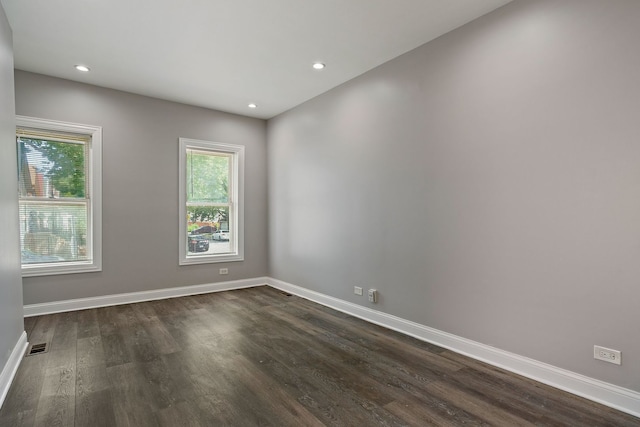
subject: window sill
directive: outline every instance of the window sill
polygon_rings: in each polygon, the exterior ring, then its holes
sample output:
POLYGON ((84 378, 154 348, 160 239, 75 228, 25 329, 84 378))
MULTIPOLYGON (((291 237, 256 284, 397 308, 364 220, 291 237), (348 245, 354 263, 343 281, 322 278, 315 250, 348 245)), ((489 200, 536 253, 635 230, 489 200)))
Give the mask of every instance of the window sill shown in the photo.
POLYGON ((233 262, 244 261, 243 255, 237 254, 223 254, 225 255, 207 256, 195 256, 181 259, 178 265, 186 265, 203 264, 214 263, 233 262))
POLYGON ((101 266, 93 263, 82 263, 59 264, 55 264, 44 266, 37 266, 35 265, 22 267, 22 277, 33 277, 42 276, 59 275, 97 272, 102 271, 101 266))

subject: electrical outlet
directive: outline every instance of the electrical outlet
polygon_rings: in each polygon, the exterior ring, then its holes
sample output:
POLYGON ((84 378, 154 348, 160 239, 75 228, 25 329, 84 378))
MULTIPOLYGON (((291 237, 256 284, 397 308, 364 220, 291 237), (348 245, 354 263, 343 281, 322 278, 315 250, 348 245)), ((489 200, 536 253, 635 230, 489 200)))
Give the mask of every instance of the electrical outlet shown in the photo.
POLYGON ((362 296, 363 294, 363 289, 362 287, 354 286, 354 294, 362 296))
POLYGON ((228 273, 228 268, 220 268, 219 270, 219 274, 222 275, 227 275, 228 273))
POLYGON ((620 351, 607 348, 595 345, 594 348, 594 359, 600 360, 619 365, 621 365, 621 353, 620 351))
POLYGON ((369 289, 368 292, 368 296, 369 302, 376 303, 378 299, 378 297, 377 290, 373 289, 369 289))

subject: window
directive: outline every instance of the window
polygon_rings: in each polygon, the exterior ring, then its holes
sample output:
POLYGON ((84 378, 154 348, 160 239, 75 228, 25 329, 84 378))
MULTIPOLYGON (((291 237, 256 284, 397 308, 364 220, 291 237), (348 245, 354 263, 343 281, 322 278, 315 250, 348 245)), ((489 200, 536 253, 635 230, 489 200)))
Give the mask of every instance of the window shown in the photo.
POLYGON ((101 128, 34 118, 18 116, 16 132, 17 147, 20 244, 23 276, 34 276, 101 271, 101 128))
POLYGON ((239 261, 244 260, 243 243, 243 197, 244 147, 234 145, 180 138, 179 142, 180 148, 179 178, 180 192, 180 222, 179 226, 180 240, 180 265, 220 262, 239 261))

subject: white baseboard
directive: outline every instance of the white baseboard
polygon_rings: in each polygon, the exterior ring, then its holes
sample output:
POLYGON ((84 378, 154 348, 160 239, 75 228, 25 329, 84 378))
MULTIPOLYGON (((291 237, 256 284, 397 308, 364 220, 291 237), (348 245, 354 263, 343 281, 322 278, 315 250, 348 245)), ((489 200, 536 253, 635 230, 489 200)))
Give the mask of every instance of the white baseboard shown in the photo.
POLYGON ((375 310, 355 304, 272 278, 268 278, 268 284, 273 287, 376 324, 434 344, 551 386, 602 404, 635 416, 640 418, 640 393, 528 358, 445 332, 375 310))
POLYGON ((0 375, 0 409, 3 404, 11 385, 17 371, 24 356, 28 344, 27 339, 27 334, 23 331, 16 344, 0 375))
POLYGON ((179 287, 102 296, 26 305, 24 307, 24 316, 27 317, 101 307, 133 303, 147 301, 165 299, 184 296, 232 290, 259 286, 267 284, 269 278, 263 277, 262 278, 248 279, 179 287))

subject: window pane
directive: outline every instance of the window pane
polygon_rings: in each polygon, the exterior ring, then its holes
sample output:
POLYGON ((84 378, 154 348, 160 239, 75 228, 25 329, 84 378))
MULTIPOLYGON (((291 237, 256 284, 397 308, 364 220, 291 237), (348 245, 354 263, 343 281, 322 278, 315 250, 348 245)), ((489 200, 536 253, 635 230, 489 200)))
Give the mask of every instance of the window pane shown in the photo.
POLYGON ((188 149, 186 170, 187 180, 187 202, 198 202, 229 203, 229 186, 230 156, 220 153, 209 153, 188 149))
POLYGON ((20 235, 22 259, 23 264, 83 261, 88 259, 87 248, 87 209, 85 203, 70 204, 40 203, 30 203, 20 202, 19 210, 20 222, 20 235))
POLYGON ((179 226, 180 232, 179 265, 239 261, 244 260, 244 248, 242 240, 243 208, 243 196, 244 146, 179 138, 180 155, 179 174, 179 200, 181 205, 179 226))
POLYGON ((84 198, 86 194, 85 163, 85 144, 80 144, 18 137, 18 161, 20 197, 80 198, 84 198))
POLYGON ((187 209, 187 250, 188 256, 222 254, 231 252, 229 228, 229 206, 189 206, 187 209))

